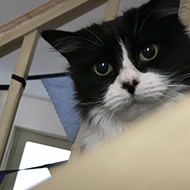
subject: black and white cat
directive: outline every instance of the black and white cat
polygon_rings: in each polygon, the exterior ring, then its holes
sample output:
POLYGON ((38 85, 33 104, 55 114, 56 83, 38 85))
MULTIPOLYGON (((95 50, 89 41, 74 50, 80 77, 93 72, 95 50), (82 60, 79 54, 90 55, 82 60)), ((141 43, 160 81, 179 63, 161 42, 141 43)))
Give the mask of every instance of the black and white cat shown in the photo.
POLYGON ((75 88, 75 97, 77 101, 77 108, 80 112, 82 124, 82 132, 81 147, 88 149, 94 145, 111 137, 119 133, 125 128, 130 128, 133 120, 149 112, 156 107, 170 101, 176 100, 179 95, 184 93, 189 89, 190 81, 190 41, 184 27, 180 22, 178 16, 180 0, 152 0, 140 7, 129 10, 119 17, 112 21, 92 25, 75 32, 69 32, 52 30, 42 31, 42 37, 47 41, 64 56, 66 57, 70 64, 69 73, 74 82, 75 88))

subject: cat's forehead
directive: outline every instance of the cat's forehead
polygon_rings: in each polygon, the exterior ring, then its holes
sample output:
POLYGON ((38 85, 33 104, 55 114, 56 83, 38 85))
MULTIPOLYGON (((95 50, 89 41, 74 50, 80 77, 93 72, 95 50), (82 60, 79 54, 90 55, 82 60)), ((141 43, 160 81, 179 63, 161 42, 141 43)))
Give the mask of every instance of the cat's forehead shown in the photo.
POLYGON ((96 33, 100 34, 103 37, 107 37, 107 38, 115 36, 115 39, 121 38, 125 38, 134 36, 138 36, 146 34, 148 32, 154 31, 154 33, 160 33, 169 31, 163 31, 163 27, 171 28, 173 24, 177 21, 178 21, 179 0, 151 0, 151 1, 139 7, 129 9, 123 12, 123 15, 111 21, 105 22, 101 24, 93 24, 93 25, 89 27, 89 29, 96 33))

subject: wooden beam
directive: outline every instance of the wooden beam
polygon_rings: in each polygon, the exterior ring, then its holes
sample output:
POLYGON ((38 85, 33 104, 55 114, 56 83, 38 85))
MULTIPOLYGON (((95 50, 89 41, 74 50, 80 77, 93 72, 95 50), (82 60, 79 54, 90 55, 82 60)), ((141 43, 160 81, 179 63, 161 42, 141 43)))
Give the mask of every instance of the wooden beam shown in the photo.
MULTIPOLYGON (((7 98, 3 112, 0 122, 0 161, 1 163, 4 153, 5 149, 14 120, 18 105, 24 89, 21 83, 17 81, 12 79, 11 82, 9 89, 7 98)), ((14 72, 14 74, 25 79, 26 81, 32 60, 36 47, 38 39, 38 32, 39 31, 35 30, 24 37, 24 38, 20 53, 14 72)))
POLYGON ((186 26, 187 30, 189 30, 190 22, 190 0, 181 0, 181 5, 180 14, 180 18, 183 24, 186 26))
POLYGON ((58 27, 74 19, 101 5, 106 2, 108 1, 106 0, 68 0, 53 0, 44 5, 26 14, 11 22, 4 26, 0 27, 0 56, 2 56, 6 54, 6 49, 18 42, 20 42, 24 36, 24 35, 33 30, 38 29, 39 32, 44 29, 50 28, 52 29, 56 27, 58 27))

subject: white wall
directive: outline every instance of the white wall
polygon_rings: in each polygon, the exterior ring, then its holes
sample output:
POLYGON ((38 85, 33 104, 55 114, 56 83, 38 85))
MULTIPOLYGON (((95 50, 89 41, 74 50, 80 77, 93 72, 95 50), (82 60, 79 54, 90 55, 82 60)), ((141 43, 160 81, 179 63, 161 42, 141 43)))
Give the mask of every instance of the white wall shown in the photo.
MULTIPOLYGON (((33 97, 23 96, 21 99, 17 114, 15 120, 14 125, 25 128, 30 129, 44 133, 51 134, 54 136, 61 136, 66 137, 66 135, 61 123, 56 112, 52 103, 50 100, 40 99, 35 98, 33 97)), ((2 113, 4 104, 7 96, 7 92, 1 92, 0 95, 0 114, 2 113)))

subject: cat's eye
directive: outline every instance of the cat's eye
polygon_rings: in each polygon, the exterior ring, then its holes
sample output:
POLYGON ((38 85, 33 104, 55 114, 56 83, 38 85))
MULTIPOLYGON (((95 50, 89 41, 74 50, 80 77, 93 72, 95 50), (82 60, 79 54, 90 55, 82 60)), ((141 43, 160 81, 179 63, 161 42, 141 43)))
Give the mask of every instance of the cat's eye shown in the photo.
POLYGON ((143 61, 150 61, 154 59, 155 59, 158 54, 158 46, 154 44, 151 44, 147 45, 141 50, 140 55, 140 60, 143 61))
POLYGON ((100 62, 102 63, 98 63, 93 66, 93 69, 96 74, 100 76, 105 76, 109 74, 109 73, 113 71, 113 69, 111 65, 112 64, 110 64, 106 62, 100 62))

